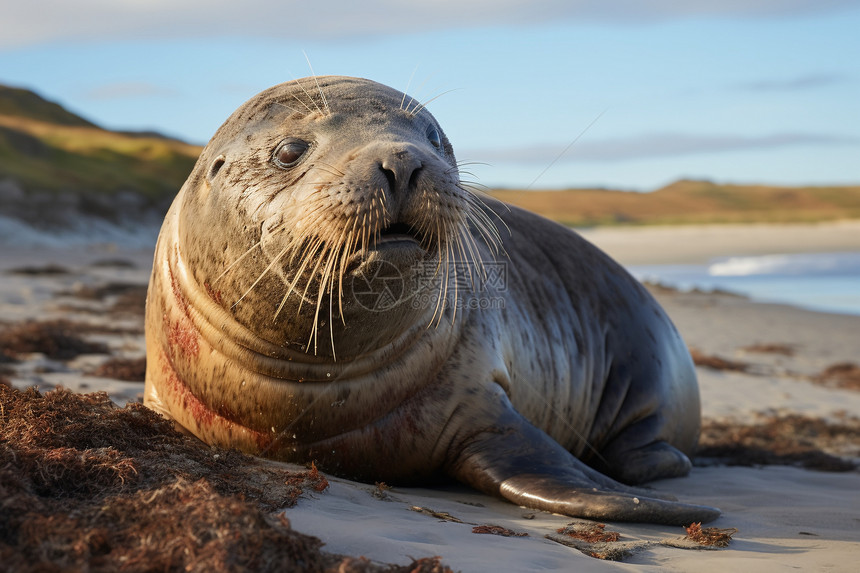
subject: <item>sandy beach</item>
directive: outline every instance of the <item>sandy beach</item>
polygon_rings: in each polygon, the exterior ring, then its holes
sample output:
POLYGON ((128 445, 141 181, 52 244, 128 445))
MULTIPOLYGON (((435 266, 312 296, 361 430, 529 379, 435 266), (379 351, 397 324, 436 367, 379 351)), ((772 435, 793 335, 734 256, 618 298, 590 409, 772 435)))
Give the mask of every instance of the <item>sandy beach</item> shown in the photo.
MULTIPOLYGON (((783 305, 757 303, 726 293, 685 293, 654 286, 653 292, 696 354, 705 426, 702 443, 705 452, 689 477, 649 484, 656 490, 687 501, 720 507, 724 514, 709 526, 738 529, 727 548, 697 551, 671 546, 685 532, 679 527, 607 523, 606 529, 619 532, 630 554, 621 561, 600 560, 559 542, 555 532, 575 519, 527 510, 459 486, 384 489, 331 477, 329 490, 303 494, 297 505, 285 511, 293 529, 320 538, 330 553, 366 557, 376 562, 406 564, 413 558, 439 556, 448 567, 465 572, 496 571, 855 571, 860 552, 860 471, 821 471, 821 460, 860 461, 860 383, 850 365, 860 363, 860 316, 817 313, 783 305), (474 526, 495 525, 529 535, 510 537, 473 533, 474 526), (745 446, 728 456, 727 443, 745 446), (781 462, 763 465, 756 455, 781 462)), ((140 399, 144 383, 94 375, 100 366, 112 360, 139 361, 144 354, 142 299, 151 264, 151 248, 128 249, 102 245, 76 248, 5 246, 0 255, 0 333, 24 321, 61 319, 89 326, 85 338, 106 348, 65 359, 36 353, 19 356, 19 363, 2 364, 0 375, 20 389, 35 385, 43 392, 59 386, 82 392, 105 390, 118 405, 140 399)), ((587 229, 583 234, 624 264, 705 262, 715 257, 754 254, 860 251, 860 221, 810 225, 610 228, 587 229)))

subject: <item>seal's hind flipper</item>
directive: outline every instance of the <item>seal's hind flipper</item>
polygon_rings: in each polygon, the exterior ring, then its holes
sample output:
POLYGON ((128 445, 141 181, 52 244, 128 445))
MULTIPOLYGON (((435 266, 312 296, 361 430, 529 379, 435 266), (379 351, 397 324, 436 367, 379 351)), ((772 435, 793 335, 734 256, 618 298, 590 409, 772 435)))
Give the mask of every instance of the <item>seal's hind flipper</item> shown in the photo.
POLYGON ((594 466, 600 471, 623 483, 630 484, 639 484, 660 479, 686 476, 692 468, 692 463, 686 455, 671 445, 663 441, 657 441, 637 448, 620 450, 604 449, 601 453, 602 459, 594 461, 594 466))
POLYGON ((496 420, 492 425, 465 438, 452 450, 458 453, 448 464, 448 472, 457 479, 487 493, 505 498, 520 505, 576 517, 612 521, 641 522, 687 525, 693 522, 709 522, 721 515, 718 509, 662 499, 644 490, 626 486, 594 470, 576 458, 543 432, 533 426, 510 408, 501 420, 496 420))

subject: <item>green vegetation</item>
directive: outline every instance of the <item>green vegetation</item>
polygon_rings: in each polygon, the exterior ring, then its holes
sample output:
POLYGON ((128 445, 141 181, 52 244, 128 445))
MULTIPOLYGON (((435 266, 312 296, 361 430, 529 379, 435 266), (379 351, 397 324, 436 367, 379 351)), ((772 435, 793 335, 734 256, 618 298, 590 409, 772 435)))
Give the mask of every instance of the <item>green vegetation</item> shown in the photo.
POLYGON ((576 189, 561 191, 525 191, 507 190, 490 192, 491 196, 532 211, 571 226, 587 226, 613 224, 680 224, 816 222, 860 218, 860 186, 790 187, 755 185, 726 185, 705 181, 682 180, 650 193, 615 191, 600 189, 576 189))
POLYGON ((125 134, 104 130, 29 91, 0 86, 0 179, 11 178, 27 191, 86 194, 109 194, 121 191, 135 192, 153 201, 160 201, 176 193, 191 170, 200 151, 199 147, 154 135, 125 134))
MULTIPOLYGON (((0 86, 0 181, 11 178, 26 192, 106 196, 123 191, 133 192, 163 206, 179 189, 191 171, 201 148, 153 134, 130 134, 105 130, 30 91, 0 86)), ((563 191, 528 191, 502 190, 490 192, 493 196, 571 226, 618 224, 692 224, 715 223, 805 222, 860 218, 860 186, 798 188, 754 185, 723 185, 710 182, 684 180, 650 193, 642 193, 596 189, 574 189, 563 191)))
POLYGON ((68 111, 58 104, 46 100, 29 90, 0 85, 0 115, 24 118, 60 125, 95 127, 92 123, 68 111))

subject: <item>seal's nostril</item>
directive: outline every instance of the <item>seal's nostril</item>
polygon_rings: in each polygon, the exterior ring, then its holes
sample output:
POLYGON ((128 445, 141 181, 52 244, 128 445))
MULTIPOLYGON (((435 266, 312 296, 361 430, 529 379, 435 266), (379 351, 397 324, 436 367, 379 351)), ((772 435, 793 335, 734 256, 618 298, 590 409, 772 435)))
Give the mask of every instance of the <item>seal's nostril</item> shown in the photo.
POLYGON ((419 174, 423 167, 420 163, 417 168, 413 170, 410 176, 408 186, 409 189, 415 189, 417 186, 417 179, 419 174))
POLYGON ((389 189, 390 192, 395 193, 397 190, 397 184, 396 177, 395 173, 391 170, 384 167, 380 163, 379 168, 385 176, 387 180, 389 189))
POLYGON ((398 151, 392 153, 391 156, 378 163, 378 167, 386 177, 390 192, 396 193, 416 188, 418 175, 423 167, 423 163, 416 157, 408 151, 398 151))
POLYGON ((210 167, 209 174, 209 180, 213 179, 218 173, 225 163, 227 159, 223 156, 225 155, 221 155, 215 159, 210 167))

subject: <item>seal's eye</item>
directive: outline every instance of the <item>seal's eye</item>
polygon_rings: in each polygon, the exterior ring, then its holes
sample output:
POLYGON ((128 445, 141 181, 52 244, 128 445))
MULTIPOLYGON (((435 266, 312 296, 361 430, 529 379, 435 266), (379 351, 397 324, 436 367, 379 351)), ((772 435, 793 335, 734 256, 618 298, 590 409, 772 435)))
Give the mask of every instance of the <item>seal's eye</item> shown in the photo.
POLYGON ((273 155, 273 161, 278 167, 286 168, 294 166, 309 148, 309 144, 301 140, 291 139, 283 142, 277 147, 273 155))
POLYGON ((429 125, 427 131, 427 135, 428 139, 432 145, 438 149, 442 149, 442 144, 440 135, 437 129, 433 125, 429 125))

